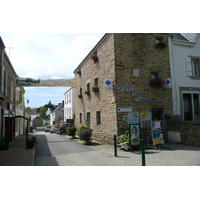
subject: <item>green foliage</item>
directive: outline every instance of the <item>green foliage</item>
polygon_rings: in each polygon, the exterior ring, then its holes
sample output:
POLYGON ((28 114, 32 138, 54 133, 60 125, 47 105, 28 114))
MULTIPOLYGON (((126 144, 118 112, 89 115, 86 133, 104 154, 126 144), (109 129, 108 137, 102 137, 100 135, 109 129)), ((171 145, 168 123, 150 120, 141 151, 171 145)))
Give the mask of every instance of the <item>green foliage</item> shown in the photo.
POLYGON ((130 141, 129 130, 126 130, 126 133, 121 135, 117 137, 117 142, 119 148, 120 146, 121 150, 130 150, 130 141))
POLYGON ((78 133, 79 137, 81 141, 83 140, 84 141, 88 144, 91 144, 92 142, 92 137, 91 139, 92 133, 92 129, 88 128, 90 127, 86 125, 83 125, 79 128, 78 133))
POLYGON ((44 107, 40 107, 39 112, 41 118, 46 118, 46 112, 48 108, 47 108, 43 106, 44 107))
POLYGON ((67 134, 73 138, 75 138, 76 131, 76 127, 72 125, 69 125, 66 129, 67 134))

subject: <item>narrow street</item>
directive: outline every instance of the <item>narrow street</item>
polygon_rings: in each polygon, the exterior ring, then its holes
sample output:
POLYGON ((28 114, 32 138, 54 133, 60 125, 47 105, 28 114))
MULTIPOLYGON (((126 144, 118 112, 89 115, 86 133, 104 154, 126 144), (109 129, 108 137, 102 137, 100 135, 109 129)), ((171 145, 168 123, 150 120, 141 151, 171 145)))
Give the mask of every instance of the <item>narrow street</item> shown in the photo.
POLYGON ((38 132, 33 134, 37 137, 38 144, 36 145, 35 160, 35 166, 122 166, 127 165, 121 161, 117 158, 112 155, 104 153, 100 151, 95 150, 89 146, 85 145, 78 139, 72 139, 65 135, 52 134, 48 132, 38 132))

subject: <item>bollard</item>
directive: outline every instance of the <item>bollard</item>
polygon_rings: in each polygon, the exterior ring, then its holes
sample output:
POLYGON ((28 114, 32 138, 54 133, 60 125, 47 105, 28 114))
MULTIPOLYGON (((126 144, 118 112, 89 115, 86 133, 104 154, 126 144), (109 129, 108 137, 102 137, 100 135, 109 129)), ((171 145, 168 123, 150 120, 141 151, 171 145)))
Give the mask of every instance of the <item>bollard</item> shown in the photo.
POLYGON ((142 166, 145 166, 145 150, 144 139, 141 139, 141 146, 142 160, 142 166))
POLYGON ((114 152, 116 158, 117 156, 117 138, 115 133, 114 138, 114 152))

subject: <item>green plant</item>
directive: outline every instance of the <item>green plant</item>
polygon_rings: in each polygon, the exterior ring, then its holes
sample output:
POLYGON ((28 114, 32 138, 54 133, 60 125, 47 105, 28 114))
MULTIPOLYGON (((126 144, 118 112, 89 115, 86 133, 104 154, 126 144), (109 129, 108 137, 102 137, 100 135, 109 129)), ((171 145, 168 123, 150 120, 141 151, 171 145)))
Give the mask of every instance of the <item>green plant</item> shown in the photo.
POLYGON ((166 47, 167 46, 166 43, 164 43, 160 42, 156 44, 156 48, 158 48, 162 49, 166 47))
POLYGON ((79 70, 75 73, 79 74, 80 77, 81 75, 81 70, 79 70))
POLYGON ((93 54, 93 56, 92 54, 90 58, 93 59, 93 60, 95 64, 98 60, 98 58, 97 54, 93 54))
POLYGON ((121 150, 127 150, 125 151, 130 150, 130 141, 129 130, 127 130, 126 133, 121 135, 117 137, 117 142, 118 148, 119 146, 121 150))
POLYGON ((67 134, 73 138, 75 138, 76 131, 76 127, 72 125, 69 125, 66 130, 67 134))
POLYGON ((90 95, 90 90, 87 90, 83 93, 89 95, 90 95))
POLYGON ((99 87, 97 86, 93 86, 92 89, 92 91, 97 92, 99 91, 99 87))
POLYGON ((37 144, 38 142, 37 141, 37 137, 35 136, 31 136, 33 137, 29 137, 27 142, 29 143, 33 143, 37 144))
POLYGON ((80 132, 79 137, 81 141, 83 140, 84 141, 88 144, 91 144, 92 142, 92 131, 94 130, 90 129, 82 129, 80 132))

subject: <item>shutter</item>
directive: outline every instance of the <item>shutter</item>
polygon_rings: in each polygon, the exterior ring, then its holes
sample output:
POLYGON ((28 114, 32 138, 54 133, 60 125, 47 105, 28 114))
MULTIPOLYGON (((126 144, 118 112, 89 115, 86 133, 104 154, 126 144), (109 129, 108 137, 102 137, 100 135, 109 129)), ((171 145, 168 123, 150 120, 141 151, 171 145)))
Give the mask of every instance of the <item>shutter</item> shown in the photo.
POLYGON ((192 69, 191 58, 190 57, 186 57, 186 72, 187 76, 192 76, 192 69))

